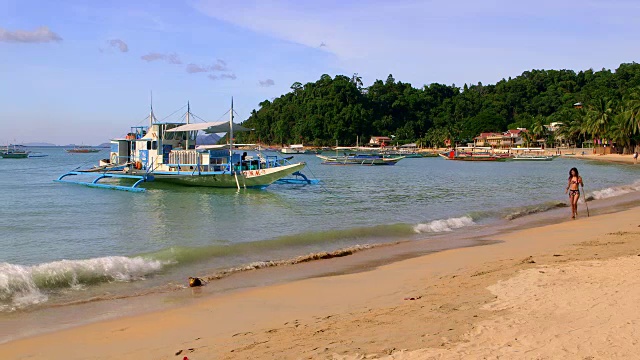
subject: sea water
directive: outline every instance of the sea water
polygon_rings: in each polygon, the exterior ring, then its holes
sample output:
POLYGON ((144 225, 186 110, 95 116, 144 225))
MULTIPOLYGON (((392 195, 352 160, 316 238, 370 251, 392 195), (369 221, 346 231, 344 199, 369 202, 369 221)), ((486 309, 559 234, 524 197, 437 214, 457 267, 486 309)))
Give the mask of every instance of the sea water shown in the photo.
POLYGON ((324 166, 316 156, 299 155, 293 161, 306 161, 305 175, 322 180, 321 185, 273 185, 264 190, 196 188, 150 184, 146 193, 133 193, 57 183, 52 181, 69 170, 93 167, 108 151, 90 154, 68 154, 61 148, 35 149, 48 157, 21 159, 0 159, 0 315, 67 303, 75 303, 109 294, 125 295, 129 292, 162 288, 181 281, 189 274, 214 278, 220 274, 275 265, 303 255, 349 249, 356 251, 382 244, 401 241, 428 241, 433 237, 474 231, 567 205, 567 196, 564 192, 570 167, 577 167, 584 179, 588 196, 596 200, 640 192, 640 166, 608 164, 564 158, 541 162, 473 162, 449 161, 439 158, 404 159, 394 166, 324 166))

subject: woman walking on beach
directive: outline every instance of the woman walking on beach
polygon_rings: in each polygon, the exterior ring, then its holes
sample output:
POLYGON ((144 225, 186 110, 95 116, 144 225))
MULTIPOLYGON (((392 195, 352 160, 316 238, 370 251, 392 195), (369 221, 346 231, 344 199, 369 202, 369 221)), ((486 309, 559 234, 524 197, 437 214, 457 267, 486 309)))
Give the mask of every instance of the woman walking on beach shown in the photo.
POLYGON ((572 219, 575 219, 577 215, 577 207, 578 201, 580 197, 580 193, 579 186, 585 187, 584 186, 582 179, 579 175, 578 169, 574 167, 570 169, 567 188, 566 187, 565 193, 569 192, 568 193, 572 211, 572 219))

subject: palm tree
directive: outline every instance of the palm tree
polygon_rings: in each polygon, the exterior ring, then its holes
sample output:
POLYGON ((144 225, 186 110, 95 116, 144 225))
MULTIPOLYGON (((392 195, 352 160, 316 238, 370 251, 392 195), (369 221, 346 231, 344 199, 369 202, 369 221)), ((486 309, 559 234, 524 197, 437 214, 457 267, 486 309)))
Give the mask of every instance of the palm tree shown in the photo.
POLYGON ((588 131, 594 140, 605 136, 615 115, 614 108, 614 103, 612 99, 599 98, 595 105, 596 106, 590 106, 587 112, 586 126, 588 131))
POLYGON ((533 125, 531 130, 531 134, 533 139, 536 140, 544 139, 544 135, 546 134, 546 128, 544 122, 545 122, 543 117, 539 116, 540 117, 537 117, 533 125))
POLYGON ((358 89, 361 89, 363 85, 362 79, 363 78, 359 76, 358 73, 354 73, 352 76, 351 81, 354 85, 355 84, 358 89))
POLYGON ((532 135, 527 131, 523 131, 521 134, 522 138, 525 143, 525 145, 528 149, 530 143, 532 140, 532 135))
POLYGON ((631 138, 633 130, 634 130, 633 123, 630 122, 628 114, 624 111, 620 111, 614 116, 613 120, 610 125, 609 129, 606 135, 609 139, 617 145, 622 147, 625 154, 628 148, 631 144, 631 138))
POLYGON ((640 88, 639 88, 632 92, 623 100, 625 109, 628 113, 628 120, 633 129, 633 134, 640 133, 640 88))

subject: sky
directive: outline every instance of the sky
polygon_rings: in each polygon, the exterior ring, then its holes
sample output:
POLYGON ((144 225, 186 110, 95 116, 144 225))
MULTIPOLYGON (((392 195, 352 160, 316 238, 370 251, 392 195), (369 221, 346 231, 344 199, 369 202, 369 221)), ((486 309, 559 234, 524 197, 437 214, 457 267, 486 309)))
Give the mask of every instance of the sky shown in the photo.
POLYGON ((207 121, 224 121, 233 96, 237 122, 244 121, 261 102, 287 93, 294 82, 314 82, 324 74, 360 75, 366 87, 392 73, 395 79, 419 87, 432 83, 455 84, 490 84, 532 69, 615 69, 621 64, 640 60, 636 15, 640 12, 639 0, 547 0, 529 1, 507 0, 397 0, 393 1, 365 0, 246 0, 70 1, 0 0, 0 144, 40 142, 95 145, 126 134, 131 126, 145 125, 152 99, 154 112, 160 121, 180 121, 188 101, 194 114, 207 121))

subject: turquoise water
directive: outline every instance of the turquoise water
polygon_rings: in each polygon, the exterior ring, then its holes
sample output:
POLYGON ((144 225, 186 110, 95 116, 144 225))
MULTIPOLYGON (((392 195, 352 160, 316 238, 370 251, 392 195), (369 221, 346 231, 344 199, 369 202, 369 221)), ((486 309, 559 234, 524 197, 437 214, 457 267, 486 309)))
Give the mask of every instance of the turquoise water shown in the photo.
POLYGON ((201 275, 256 262, 291 258, 299 255, 360 245, 423 239, 445 233, 471 232, 477 227, 505 221, 561 206, 567 201, 564 192, 569 168, 576 166, 584 178, 588 195, 600 199, 640 190, 639 167, 588 162, 567 158, 546 162, 488 162, 478 163, 447 161, 440 158, 404 159, 394 166, 327 166, 314 156, 302 155, 293 160, 307 161, 306 175, 323 180, 321 186, 273 185, 265 190, 212 189, 154 185, 145 193, 132 193, 56 183, 52 181, 68 170, 91 167, 107 155, 107 150, 93 154, 69 154, 60 148, 33 149, 49 156, 41 158, 0 160, 0 311, 11 311, 96 295, 107 290, 160 286, 195 270, 201 275))

